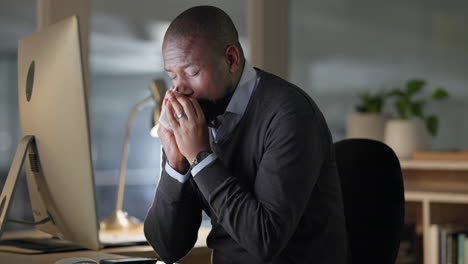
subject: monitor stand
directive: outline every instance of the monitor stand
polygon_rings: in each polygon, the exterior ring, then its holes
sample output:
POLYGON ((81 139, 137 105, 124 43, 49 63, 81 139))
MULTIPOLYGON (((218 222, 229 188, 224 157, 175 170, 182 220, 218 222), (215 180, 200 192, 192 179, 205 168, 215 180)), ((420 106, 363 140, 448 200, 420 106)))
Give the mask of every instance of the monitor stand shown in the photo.
POLYGON ((0 237, 3 233, 6 219, 16 187, 18 178, 24 165, 26 165, 26 169, 31 171, 32 173, 27 173, 28 190, 33 211, 33 215, 37 222, 33 224, 41 225, 41 229, 47 232, 49 230, 55 233, 57 229, 54 224, 52 218, 46 208, 43 198, 47 198, 47 191, 43 192, 39 193, 41 189, 46 191, 46 187, 41 169, 39 157, 34 136, 29 135, 23 137, 18 145, 13 161, 8 174, 2 191, 0 195, 0 237), (29 162, 25 163, 25 159, 28 153, 29 162))
POLYGON ((22 235, 15 238, 9 238, 0 240, 0 252, 8 252, 22 254, 38 254, 53 253, 73 251, 82 250, 87 250, 79 245, 76 245, 68 241, 63 240, 44 235, 44 237, 36 237, 36 235, 32 234, 29 236, 25 234, 20 234, 22 235))

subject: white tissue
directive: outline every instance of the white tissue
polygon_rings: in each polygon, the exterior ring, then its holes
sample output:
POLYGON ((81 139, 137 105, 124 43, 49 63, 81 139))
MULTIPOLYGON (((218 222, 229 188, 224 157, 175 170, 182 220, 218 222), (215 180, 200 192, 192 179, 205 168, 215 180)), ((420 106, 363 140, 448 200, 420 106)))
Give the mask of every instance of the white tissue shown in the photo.
POLYGON ((160 124, 165 128, 171 131, 172 131, 172 129, 167 118, 167 113, 166 107, 163 106, 162 109, 161 114, 159 120, 159 124, 160 124))

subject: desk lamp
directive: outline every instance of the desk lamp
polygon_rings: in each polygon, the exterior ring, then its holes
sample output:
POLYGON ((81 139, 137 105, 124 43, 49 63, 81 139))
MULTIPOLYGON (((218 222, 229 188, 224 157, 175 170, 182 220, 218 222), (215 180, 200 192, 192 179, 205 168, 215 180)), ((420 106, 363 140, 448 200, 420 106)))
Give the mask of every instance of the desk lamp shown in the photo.
POLYGON ((117 194, 116 207, 114 212, 100 223, 100 230, 105 232, 108 231, 142 231, 142 223, 136 218, 128 215, 123 209, 123 202, 125 182, 125 177, 127 168, 128 152, 128 148, 129 146, 128 141, 131 124, 136 113, 137 113, 154 101, 155 105, 152 112, 152 124, 151 135, 156 138, 157 125, 161 112, 161 108, 166 89, 164 81, 160 79, 156 80, 153 80, 150 85, 151 95, 138 102, 133 108, 128 118, 126 123, 122 149, 119 176, 118 192, 117 194))

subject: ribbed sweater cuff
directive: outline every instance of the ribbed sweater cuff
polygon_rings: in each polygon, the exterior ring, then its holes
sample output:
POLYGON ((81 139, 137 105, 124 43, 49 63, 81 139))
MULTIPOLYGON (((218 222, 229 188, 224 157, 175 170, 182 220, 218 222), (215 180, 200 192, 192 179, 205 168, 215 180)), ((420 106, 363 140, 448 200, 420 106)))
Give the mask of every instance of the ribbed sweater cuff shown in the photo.
POLYGON ((193 191, 190 185, 191 185, 190 181, 185 181, 187 182, 182 183, 177 180, 169 175, 168 173, 164 171, 161 176, 160 181, 158 185, 158 193, 163 196, 162 198, 169 201, 180 201, 188 199, 193 199, 193 191))
POLYGON ((204 197, 209 201, 211 193, 215 190, 220 186, 221 186, 223 182, 227 180, 229 176, 226 172, 226 169, 219 159, 217 159, 197 173, 197 176, 193 178, 204 197))

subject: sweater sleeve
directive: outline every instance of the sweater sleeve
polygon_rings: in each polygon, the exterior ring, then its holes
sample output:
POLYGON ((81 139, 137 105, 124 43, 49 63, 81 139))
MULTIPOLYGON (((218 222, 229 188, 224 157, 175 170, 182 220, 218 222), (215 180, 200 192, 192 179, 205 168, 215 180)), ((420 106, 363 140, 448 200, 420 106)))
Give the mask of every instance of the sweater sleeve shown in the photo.
MULTIPOLYGON (((178 260, 187 254, 196 242, 199 228, 201 223, 202 215, 202 210, 194 191, 191 178, 183 183, 182 183, 171 177, 164 168, 161 173, 161 177, 158 185, 153 203, 146 216, 144 223, 144 233, 148 242, 154 249, 160 258, 166 263, 172 263, 178 260)), ((162 164, 166 164, 166 158, 163 152, 162 164)), ((160 167, 165 168, 165 166, 160 167)))
POLYGON ((310 196, 318 178, 325 154, 323 146, 328 139, 321 134, 323 127, 319 124, 315 115, 311 109, 299 109, 291 106, 284 111, 280 111, 273 119, 266 133, 264 141, 256 144, 264 144, 264 151, 258 169, 253 191, 246 190, 224 165, 219 158, 201 171, 193 178, 221 225, 235 241, 257 258, 267 262, 273 259, 283 250, 294 233, 307 205, 310 196))

